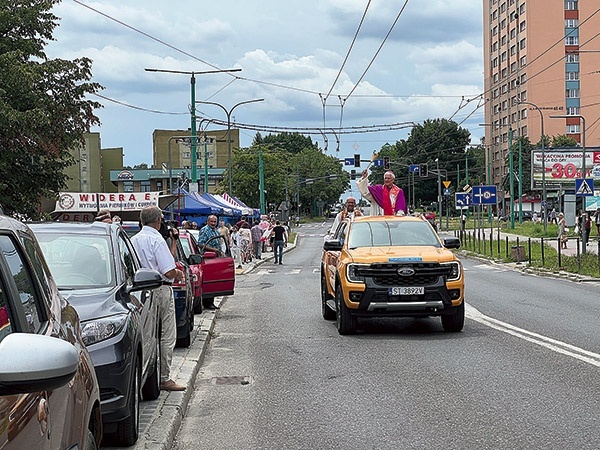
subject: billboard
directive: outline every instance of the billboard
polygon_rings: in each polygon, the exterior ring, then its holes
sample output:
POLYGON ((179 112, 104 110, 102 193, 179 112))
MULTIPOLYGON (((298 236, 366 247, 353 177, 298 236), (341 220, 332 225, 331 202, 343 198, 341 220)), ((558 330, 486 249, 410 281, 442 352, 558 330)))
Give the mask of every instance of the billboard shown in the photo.
MULTIPOLYGON (((545 161, 542 161, 542 152, 538 149, 534 150, 531 155, 532 181, 532 189, 542 190, 543 171, 545 171, 546 190, 575 190, 575 178, 582 178, 582 173, 583 153, 581 148, 577 147, 578 148, 558 149, 553 148, 545 150, 545 161)), ((588 147, 585 151, 585 163, 586 171, 585 178, 593 178, 598 181, 598 185, 600 185, 600 147, 588 147)))

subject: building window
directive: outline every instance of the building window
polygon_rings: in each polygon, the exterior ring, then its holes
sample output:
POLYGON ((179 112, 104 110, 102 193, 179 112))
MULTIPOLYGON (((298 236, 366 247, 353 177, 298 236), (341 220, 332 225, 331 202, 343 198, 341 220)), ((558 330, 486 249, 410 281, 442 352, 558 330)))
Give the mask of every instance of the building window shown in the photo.
POLYGON ((527 136, 527 127, 526 125, 521 128, 521 136, 527 136))
POLYGON ((569 63, 578 63, 579 61, 579 54, 577 53, 570 53, 566 55, 566 62, 569 63))
POLYGON ((515 39, 516 37, 516 28, 512 28, 510 32, 510 37, 511 39, 515 39))
POLYGON ((522 74, 521 76, 520 83, 522 85, 526 83, 527 79, 526 74, 522 74))
POLYGON ((521 111, 521 119, 526 119, 528 116, 528 112, 527 108, 526 108, 521 111))
POLYGON ((520 97, 521 101, 527 101, 527 91, 525 90, 520 93, 520 97))
POLYGON ((579 98, 579 89, 567 89, 566 92, 566 98, 579 98))
POLYGON ((506 52, 502 52, 501 57, 501 62, 505 62, 507 57, 507 56, 506 52))
MULTIPOLYGON (((512 62, 510 68, 511 69, 511 73, 513 73, 517 71, 518 69, 517 64, 516 62, 512 62)), ((514 79, 513 82, 514 84, 514 79)))
POLYGON ((567 107, 566 110, 566 114, 569 115, 577 116, 580 115, 580 108, 578 107, 567 107))
POLYGON ((567 36, 565 40, 565 44, 570 46, 579 44, 579 41, 578 36, 567 36))
POLYGON ((511 46, 510 51, 510 55, 513 56, 515 55, 516 51, 516 45, 512 45, 514 46, 511 46))
POLYGON ((495 73, 493 79, 496 84, 499 80, 499 74, 497 73, 495 73))
POLYGON ((523 38, 520 42, 520 49, 522 50, 526 48, 526 38, 523 38))
POLYGON ((143 192, 150 192, 151 190, 151 184, 149 180, 147 181, 141 181, 140 186, 140 191, 143 192))
POLYGON ((519 30, 520 32, 524 32, 526 28, 526 21, 522 21, 519 26, 519 30))
POLYGON ((506 78, 507 74, 507 70, 505 67, 503 70, 502 68, 501 74, 502 78, 506 78))
POLYGON ((578 19, 565 19, 565 27, 568 28, 577 28, 578 26, 578 19))
POLYGON ((81 171, 84 173, 88 172, 87 171, 87 166, 81 166, 81 171))
POLYGON ((124 181, 123 184, 123 192, 134 192, 134 185, 133 181, 124 181))
POLYGON ((526 56, 522 56, 524 57, 521 57, 520 62, 521 67, 522 67, 526 66, 527 62, 526 60, 526 56))
POLYGON ((501 29, 505 29, 506 27, 506 19, 503 19, 501 22, 501 29))
POLYGON ((163 189, 163 184, 162 180, 157 180, 156 185, 158 191, 162 191, 163 189))
POLYGON ((507 38, 505 34, 503 37, 502 35, 501 41, 501 45, 504 46, 507 44, 507 38))
POLYGON ((183 152, 182 154, 182 158, 185 159, 190 159, 191 155, 191 153, 189 152, 183 152))
POLYGON ((578 8, 578 1, 576 0, 568 0, 566 1, 565 2, 565 10, 577 10, 578 8))
POLYGON ((566 130, 566 134, 576 134, 580 133, 580 125, 567 125, 566 130))
POLYGON ((579 80, 579 72, 566 72, 566 80, 569 81, 574 81, 579 80))

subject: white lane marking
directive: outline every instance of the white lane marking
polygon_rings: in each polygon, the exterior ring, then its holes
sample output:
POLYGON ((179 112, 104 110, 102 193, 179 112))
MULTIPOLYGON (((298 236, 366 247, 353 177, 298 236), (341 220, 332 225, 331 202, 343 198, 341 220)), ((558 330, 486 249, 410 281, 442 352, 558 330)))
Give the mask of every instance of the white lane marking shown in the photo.
POLYGON ((466 317, 489 327, 546 348, 550 350, 579 360, 594 366, 600 367, 600 354, 588 351, 578 347, 532 332, 526 330, 492 318, 483 314, 475 308, 465 302, 465 309, 466 317))

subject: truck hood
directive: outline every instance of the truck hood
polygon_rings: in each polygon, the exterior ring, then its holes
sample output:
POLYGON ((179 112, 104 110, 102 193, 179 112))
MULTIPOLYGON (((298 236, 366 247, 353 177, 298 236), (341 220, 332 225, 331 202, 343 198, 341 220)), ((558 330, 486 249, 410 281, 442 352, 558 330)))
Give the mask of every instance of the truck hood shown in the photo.
POLYGON ((387 247, 365 247, 348 250, 349 255, 355 263, 366 263, 409 262, 427 261, 431 262, 447 262, 457 260, 453 252, 445 248, 440 248, 429 246, 409 246, 395 247, 389 246, 387 247))

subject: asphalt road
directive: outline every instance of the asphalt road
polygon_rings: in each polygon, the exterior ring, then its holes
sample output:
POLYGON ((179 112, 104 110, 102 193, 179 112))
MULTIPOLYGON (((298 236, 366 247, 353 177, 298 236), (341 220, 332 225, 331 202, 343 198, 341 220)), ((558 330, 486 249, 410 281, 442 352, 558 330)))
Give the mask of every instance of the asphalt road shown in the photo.
POLYGON ((237 278, 236 294, 223 301, 173 449, 212 449, 600 449, 597 418, 600 395, 597 391, 599 355, 597 283, 577 283, 528 275, 506 267, 464 259, 466 274, 467 319, 463 333, 443 333, 439 319, 361 320, 359 335, 339 336, 333 323, 321 319, 318 269, 325 226, 301 227, 297 249, 286 254, 282 266, 266 263, 237 278))

